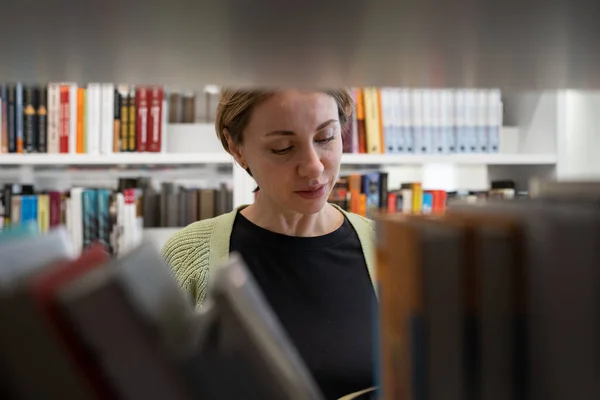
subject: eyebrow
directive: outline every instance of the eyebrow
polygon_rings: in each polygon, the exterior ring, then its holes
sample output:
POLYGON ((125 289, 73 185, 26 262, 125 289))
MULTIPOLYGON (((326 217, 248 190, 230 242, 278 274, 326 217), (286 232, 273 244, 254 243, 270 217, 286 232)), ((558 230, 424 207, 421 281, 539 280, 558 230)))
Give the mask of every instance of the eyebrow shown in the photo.
MULTIPOLYGON (((269 132, 265 135, 268 136, 275 136, 273 135, 291 136, 295 134, 295 132, 294 131, 286 130, 277 130, 269 132)), ((324 128, 333 123, 337 122, 337 120, 335 119, 331 119, 327 121, 326 121, 318 126, 315 131, 318 131, 324 128)))

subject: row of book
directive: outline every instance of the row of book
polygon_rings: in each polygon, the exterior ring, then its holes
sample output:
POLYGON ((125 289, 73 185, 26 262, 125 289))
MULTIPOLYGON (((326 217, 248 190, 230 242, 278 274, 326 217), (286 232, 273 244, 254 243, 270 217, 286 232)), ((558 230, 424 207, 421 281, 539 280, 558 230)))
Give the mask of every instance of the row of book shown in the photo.
POLYGON ((422 183, 418 182, 403 183, 398 190, 390 190, 388 186, 388 172, 370 172, 362 174, 355 173, 345 176, 341 176, 336 183, 329 197, 329 202, 337 205, 347 211, 369 218, 373 218, 380 213, 443 213, 446 207, 447 197, 446 191, 440 190, 423 190, 422 183))
POLYGON ((154 227, 182 227, 198 220, 211 218, 232 210, 232 192, 224 183, 218 188, 185 188, 169 183, 162 183, 160 191, 154 190, 154 185, 149 179, 120 179, 116 190, 104 188, 74 187, 67 191, 36 191, 33 185, 6 184, 0 194, 0 229, 15 228, 25 224, 35 223, 42 234, 56 227, 65 226, 75 246, 79 251, 97 243, 102 243, 111 254, 120 255, 129 251, 141 243, 143 236, 143 228, 154 227))
POLYGON ((477 204, 454 204, 442 215, 385 215, 377 219, 377 276, 380 305, 379 344, 379 365, 382 399, 417 399, 421 398, 457 400, 470 399, 599 399, 597 351, 600 346, 600 326, 598 322, 600 303, 598 240, 600 229, 600 184, 575 182, 542 182, 528 198, 509 201, 488 200, 477 204))
POLYGON ((116 189, 74 187, 66 191, 36 191, 32 185, 6 184, 0 196, 0 231, 7 231, 33 224, 41 234, 60 227, 64 227, 77 252, 96 244, 100 244, 112 255, 117 256, 125 253, 140 244, 142 239, 143 218, 141 210, 142 192, 139 188, 127 186, 116 189))
POLYGON ((355 173, 339 177, 329 197, 328 201, 339 206, 343 209, 370 218, 374 218, 380 213, 393 214, 397 213, 408 214, 443 214, 448 205, 456 202, 467 203, 478 203, 496 199, 502 199, 509 200, 528 196, 527 191, 517 191, 515 182, 511 180, 497 180, 491 182, 490 190, 474 191, 456 191, 448 192, 444 190, 424 189, 421 182, 410 182, 402 183, 398 189, 390 189, 388 183, 388 172, 374 171, 361 174, 355 173))
POLYGON ((503 120, 503 105, 500 89, 444 89, 440 90, 385 87, 354 88, 355 109, 352 118, 344 132, 344 153, 374 153, 401 154, 408 153, 431 154, 467 153, 494 153, 500 150, 500 136, 503 120))
POLYGON ((51 82, 46 85, 25 84, 21 82, 4 84, 0 93, 0 153, 100 154, 107 154, 121 152, 161 152, 163 148, 163 136, 166 131, 168 106, 163 87, 156 85, 116 85, 112 83, 92 83, 82 86, 72 82, 51 82))
POLYGON ((233 210, 233 190, 225 183, 220 183, 217 188, 201 187, 189 187, 168 182, 163 182, 160 186, 160 191, 156 191, 151 185, 146 186, 144 192, 144 208, 152 212, 144 212, 144 227, 184 227, 196 221, 212 218, 233 210))

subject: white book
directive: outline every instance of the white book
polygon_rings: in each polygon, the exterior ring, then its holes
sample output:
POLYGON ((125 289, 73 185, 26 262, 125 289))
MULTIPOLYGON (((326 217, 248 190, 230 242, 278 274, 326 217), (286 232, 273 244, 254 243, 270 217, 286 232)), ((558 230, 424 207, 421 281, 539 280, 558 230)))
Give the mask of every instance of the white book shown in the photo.
POLYGON ((477 152, 477 138, 476 134, 477 118, 477 91, 473 89, 469 89, 465 91, 465 114, 466 136, 466 144, 468 153, 473 153, 477 152))
POLYGON ((81 252, 83 248, 83 205, 82 198, 83 188, 77 187, 70 190, 70 204, 71 218, 70 225, 72 238, 77 254, 81 252))
POLYGON ((126 231, 126 216, 125 199, 123 193, 116 193, 117 217, 117 223, 116 221, 118 235, 117 242, 117 252, 119 256, 126 254, 128 247, 126 231))
POLYGON ((393 108, 391 92, 391 88, 383 87, 380 89, 381 101, 381 116, 379 117, 383 119, 383 125, 384 149, 383 153, 394 153, 394 145, 393 141, 394 137, 393 126, 393 120, 392 116, 393 108))
POLYGON ((489 148, 488 132, 487 128, 488 98, 488 90, 477 90, 476 95, 476 119, 477 117, 476 126, 477 150, 479 152, 488 152, 489 148))
POLYGON ((447 152, 446 138, 445 133, 442 128, 442 120, 443 94, 443 90, 431 90, 431 106, 432 110, 431 117, 432 135, 431 152, 439 154, 442 154, 447 152))
POLYGON ((99 155, 100 153, 101 124, 100 107, 101 102, 100 83, 89 83, 88 85, 86 98, 87 108, 87 126, 86 149, 88 154, 99 155))
POLYGON ((168 106, 168 102, 165 95, 165 98, 163 99, 162 110, 161 133, 162 137, 161 144, 161 151, 162 153, 166 153, 168 151, 167 146, 167 124, 169 113, 168 106))
POLYGON ((422 134, 420 142, 420 150, 417 152, 426 154, 432 152, 433 132, 433 91, 429 89, 423 89, 422 92, 422 134))
POLYGON ((55 83, 48 83, 48 112, 47 121, 48 119, 47 128, 47 153, 56 154, 60 152, 60 134, 59 129, 60 107, 60 91, 59 84, 55 83))
POLYGON ((501 93, 499 89, 492 89, 487 92, 488 101, 487 102, 487 124, 486 122, 488 133, 488 147, 490 152, 498 152, 500 145, 500 133, 502 125, 502 118, 503 108, 501 100, 501 93))
POLYGON ((423 147, 422 143, 423 133, 423 91, 420 89, 415 89, 410 91, 411 122, 412 144, 411 148, 414 153, 423 153, 423 147))
POLYGON ((397 88, 389 88, 390 107, 391 111, 390 113, 392 129, 391 130, 392 137, 390 141, 391 141, 392 149, 391 153, 395 154, 399 153, 402 146, 400 142, 401 138, 401 127, 400 129, 401 114, 402 110, 401 109, 400 97, 399 92, 397 88))
POLYGON ((100 140, 101 144, 100 151, 103 154, 109 154, 113 153, 114 135, 114 84, 110 83, 103 83, 101 86, 101 97, 100 128, 100 140))
POLYGON ((397 144, 399 153, 412 153, 414 149, 414 143, 412 131, 412 118, 411 111, 412 113, 410 94, 410 89, 399 89, 398 93, 399 109, 400 109, 399 118, 400 131, 397 144))
POLYGON ((454 91, 450 89, 446 89, 441 91, 440 120, 440 129, 444 137, 444 153, 454 153, 457 149, 454 125, 454 91))

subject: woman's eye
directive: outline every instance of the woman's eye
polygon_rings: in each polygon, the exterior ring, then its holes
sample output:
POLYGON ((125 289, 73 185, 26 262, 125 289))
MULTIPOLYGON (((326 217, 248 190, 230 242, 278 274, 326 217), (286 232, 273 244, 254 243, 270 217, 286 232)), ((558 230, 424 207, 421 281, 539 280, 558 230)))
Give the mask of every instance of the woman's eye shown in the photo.
POLYGON ((326 143, 330 142, 335 139, 335 135, 333 135, 329 137, 324 139, 317 140, 318 143, 326 143))
POLYGON ((273 149, 271 150, 273 154, 280 155, 284 154, 288 152, 292 149, 293 146, 290 146, 283 149, 273 149))

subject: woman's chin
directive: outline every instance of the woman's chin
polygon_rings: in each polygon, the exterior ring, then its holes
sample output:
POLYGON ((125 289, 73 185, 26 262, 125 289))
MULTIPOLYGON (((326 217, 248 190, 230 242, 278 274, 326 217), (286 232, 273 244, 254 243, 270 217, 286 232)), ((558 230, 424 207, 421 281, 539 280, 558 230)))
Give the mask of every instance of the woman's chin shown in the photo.
POLYGON ((293 209, 297 212, 303 214, 312 214, 320 212, 327 203, 327 198, 307 199, 302 198, 294 202, 293 209))

